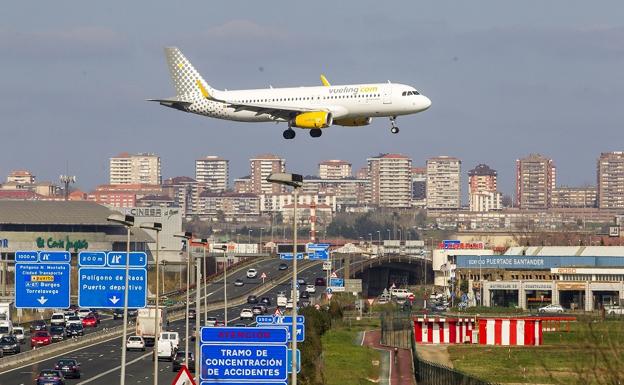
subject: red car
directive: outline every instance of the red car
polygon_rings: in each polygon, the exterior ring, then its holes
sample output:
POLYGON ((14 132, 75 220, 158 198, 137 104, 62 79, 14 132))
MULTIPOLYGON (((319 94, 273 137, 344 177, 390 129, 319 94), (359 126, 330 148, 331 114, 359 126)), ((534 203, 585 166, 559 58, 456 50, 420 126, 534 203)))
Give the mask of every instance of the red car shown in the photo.
POLYGON ((94 327, 98 326, 97 325, 97 320, 95 316, 91 314, 82 319, 82 324, 85 328, 89 326, 94 327))
POLYGON ((31 347, 40 346, 45 346, 51 344, 51 336, 49 332, 45 331, 36 331, 31 337, 31 347))

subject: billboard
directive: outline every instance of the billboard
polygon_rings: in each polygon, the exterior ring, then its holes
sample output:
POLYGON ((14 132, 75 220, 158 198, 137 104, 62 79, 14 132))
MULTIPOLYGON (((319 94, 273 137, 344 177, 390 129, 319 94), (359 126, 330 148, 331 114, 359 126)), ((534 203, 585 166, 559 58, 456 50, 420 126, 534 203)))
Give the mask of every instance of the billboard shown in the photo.
MULTIPOLYGON (((456 260, 457 268, 485 268, 529 270, 545 270, 556 267, 577 266, 597 266, 596 257, 576 256, 549 256, 495 255, 457 255, 456 260)), ((624 263, 624 258, 621 258, 621 263, 624 263)))

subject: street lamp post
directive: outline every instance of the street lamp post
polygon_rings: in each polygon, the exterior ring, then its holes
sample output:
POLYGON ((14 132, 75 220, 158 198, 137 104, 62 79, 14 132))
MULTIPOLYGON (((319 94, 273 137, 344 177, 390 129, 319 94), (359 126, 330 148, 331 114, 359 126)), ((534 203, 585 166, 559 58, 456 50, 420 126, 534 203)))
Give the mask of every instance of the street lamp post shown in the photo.
POLYGON ((381 231, 379 230, 376 231, 378 235, 378 242, 377 255, 379 256, 381 248, 381 231))
POLYGON ((261 254, 263 250, 263 246, 262 239, 264 227, 261 227, 260 230, 260 252, 261 254))
POLYGON ((189 309, 190 295, 189 291, 190 287, 190 241, 192 237, 192 232, 182 232, 174 234, 175 237, 181 238, 186 241, 187 257, 187 277, 186 300, 186 306, 185 329, 185 366, 188 366, 189 342, 189 309))
POLYGON ((248 243, 251 244, 251 234, 253 230, 251 229, 249 229, 248 232, 248 243))
POLYGON ((128 311, 128 285, 130 242, 130 235, 131 233, 130 228, 134 226, 134 216, 118 214, 112 214, 107 217, 107 221, 124 225, 127 229, 126 258, 124 293, 124 304, 123 327, 123 331, 121 344, 122 344, 120 383, 120 385, 125 385, 125 372, 126 350, 125 346, 127 337, 128 311))
POLYGON ((390 229, 386 229, 386 230, 388 234, 388 240, 390 240, 390 229))
POLYGON ((228 308, 227 299, 227 261, 226 254, 227 248, 226 244, 221 246, 214 249, 223 251, 223 254, 224 278, 224 320, 225 326, 229 325, 228 324, 228 316, 227 312, 228 308))
POLYGON ((372 247, 373 242, 372 239, 372 233, 368 233, 369 237, 369 241, 371 245, 371 249, 372 247))
MULTIPOLYGON (((208 315, 207 307, 208 303, 207 302, 208 286, 207 279, 208 265, 206 255, 206 249, 208 246, 208 240, 204 237, 201 242, 203 246, 203 270, 204 274, 203 277, 204 285, 203 283, 204 291, 204 325, 208 326, 207 325, 207 313, 208 315)), ((216 268, 215 273, 216 275, 216 268)))
MULTIPOLYGON (((155 257, 156 275, 155 312, 154 335, 154 357, 157 357, 158 344, 158 340, 160 332, 159 317, 160 314, 159 299, 159 234, 162 229, 162 223, 154 222, 150 223, 142 223, 139 228, 153 230, 156 232, 156 250, 155 257)), ((158 359, 154 358, 154 385, 158 385, 158 359)))
POLYGON ((297 354, 297 338, 296 334, 297 318, 297 237, 297 198, 298 190, 303 184, 303 176, 298 174, 274 173, 267 177, 267 182, 276 183, 293 187, 293 199, 294 203, 293 222, 293 262, 292 297, 293 304, 292 317, 292 352, 291 385, 297 385, 297 354))

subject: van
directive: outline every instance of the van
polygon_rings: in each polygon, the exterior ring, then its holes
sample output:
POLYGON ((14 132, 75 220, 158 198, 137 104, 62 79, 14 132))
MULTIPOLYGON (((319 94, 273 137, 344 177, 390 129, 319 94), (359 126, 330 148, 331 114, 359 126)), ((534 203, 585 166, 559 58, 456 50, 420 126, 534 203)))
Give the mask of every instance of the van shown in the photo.
POLYGON ((51 325, 65 326, 66 322, 65 313, 61 312, 57 312, 52 314, 50 322, 51 325))
POLYGON ((401 289, 395 288, 391 290, 391 296, 395 297, 400 300, 404 300, 411 295, 413 295, 413 293, 412 293, 406 289, 401 289))
POLYGON ((285 295, 281 295, 277 297, 277 306, 280 307, 286 307, 288 301, 286 296, 285 295))
POLYGON ((167 332, 161 332, 159 337, 159 341, 162 340, 167 340, 171 341, 172 344, 174 349, 177 350, 179 349, 179 344, 180 340, 178 332, 173 332, 169 331, 167 332))
POLYGON ((7 335, 12 335, 13 333, 13 325, 11 321, 9 321, 3 320, 5 321, 0 321, 0 337, 7 335))
POLYGON ((176 351, 173 347, 172 341, 167 339, 159 339, 157 349, 157 359, 159 360, 164 359, 170 361, 172 361, 174 355, 176 351))

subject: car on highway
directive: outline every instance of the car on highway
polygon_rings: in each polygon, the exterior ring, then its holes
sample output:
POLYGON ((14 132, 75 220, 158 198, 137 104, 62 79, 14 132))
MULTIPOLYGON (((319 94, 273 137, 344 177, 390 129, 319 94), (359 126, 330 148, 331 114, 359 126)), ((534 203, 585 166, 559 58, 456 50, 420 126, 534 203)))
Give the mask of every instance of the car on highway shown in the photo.
MULTIPOLYGON (((180 369, 181 365, 185 365, 185 355, 186 357, 185 351, 177 351, 172 362, 172 371, 177 373, 180 369)), ((195 363, 194 354, 191 352, 189 352, 188 357, 189 361, 187 367, 192 373, 195 369, 195 363)))
POLYGON ((126 349, 127 351, 134 350, 138 350, 145 351, 145 340, 140 336, 131 336, 127 339, 126 344, 126 349))
POLYGON ((279 264, 278 270, 283 271, 283 270, 287 270, 288 269, 288 265, 285 263, 280 263, 280 266, 279 264))
POLYGON ((41 331, 37 331, 32 334, 31 339, 31 348, 34 347, 44 346, 48 345, 52 342, 50 333, 48 331, 44 331, 40 330, 41 331))
POLYGON ((252 310, 253 315, 259 315, 264 314, 264 313, 263 309, 267 309, 260 306, 253 306, 251 310, 252 310))
POLYGON ((226 326, 225 322, 222 320, 218 320, 216 321, 214 326, 218 327, 225 326, 226 326))
POLYGON ((16 337, 12 335, 7 335, 0 338, 0 348, 3 353, 3 355, 20 353, 21 349, 20 344, 16 337))
POLYGON ((70 316, 76 316, 76 315, 75 311, 71 310, 67 310, 63 313, 64 315, 64 316, 66 323, 70 316))
POLYGON ((304 299, 309 299, 310 297, 310 295, 308 291, 301 291, 300 296, 299 294, 299 298, 304 299))
POLYGON ((36 385, 64 385, 66 384, 64 376, 60 370, 45 369, 40 371, 37 377, 36 381, 36 385))
POLYGON ((236 327, 247 327, 247 324, 243 323, 237 323, 232 326, 236 327))
POLYGON ((55 370, 59 370, 65 378, 72 378, 77 379, 81 378, 80 363, 76 359, 66 358, 60 358, 55 365, 55 370))
POLYGON ((277 300, 277 306, 280 307, 286 307, 287 305, 288 297, 287 299, 286 295, 278 295, 277 300))
POLYGON ((238 287, 244 286, 244 281, 239 278, 235 280, 233 284, 238 287))
POLYGON ((325 278, 319 277, 318 276, 315 280, 315 286, 326 286, 326 282, 325 278))
POLYGON ((256 295, 249 295, 247 298, 247 303, 250 304, 256 304, 258 303, 258 299, 256 295))
POLYGON ((66 327, 67 327, 73 324, 82 326, 82 321, 79 316, 75 315, 69 317, 66 322, 66 327))
POLYGON ((301 286, 306 285, 306 282, 304 278, 300 277, 298 278, 297 279, 297 283, 301 286))
POLYGON ((247 270, 246 274, 247 278, 252 279, 257 277, 258 273, 256 269, 252 268, 251 268, 247 270))
POLYGON ((292 309, 293 307, 293 303, 292 299, 288 299, 285 307, 287 309, 292 309))
POLYGON ((217 319, 216 317, 208 316, 206 322, 206 326, 216 326, 217 319))
POLYGON ((100 324, 101 320, 101 316, 98 310, 99 309, 90 309, 92 315, 96 318, 98 326, 100 324))
POLYGON ((77 315, 82 319, 88 316, 91 312, 90 310, 85 308, 82 308, 77 311, 77 315))
POLYGON ((97 319, 91 313, 83 318, 82 319, 82 323, 83 327, 97 327, 97 319))
POLYGON ((122 309, 115 308, 112 313, 113 317, 114 320, 121 319, 123 319, 124 313, 124 309, 122 309))
POLYGON ((271 306, 271 301, 269 297, 262 297, 259 302, 262 304, 263 304, 268 307, 269 306, 271 306))
POLYGON ((309 284, 307 285, 306 286, 305 291, 311 294, 315 294, 316 292, 316 286, 314 285, 309 284))
POLYGON ((66 336, 67 337, 72 337, 83 336, 84 334, 84 328, 81 322, 80 324, 73 323, 67 326, 65 330, 66 336))
POLYGON ((16 337, 20 344, 24 344, 25 342, 25 340, 24 327, 19 326, 21 327, 13 327, 13 335, 16 337))
POLYGON ((197 316, 196 310, 191 308, 188 313, 188 319, 190 320, 194 320, 198 317, 197 316))
POLYGON ((70 311, 77 312, 79 310, 79 306, 76 304, 72 304, 65 310, 70 311))
POLYGON ((302 298, 300 302, 300 304, 302 307, 306 307, 311 305, 310 299, 308 298, 302 298))
POLYGON ((252 309, 246 308, 245 308, 240 311, 240 319, 242 320, 249 319, 247 320, 252 320, 254 319, 254 315, 252 309))
POLYGON ((53 313, 50 320, 50 325, 56 325, 65 326, 66 322, 65 315, 64 313, 59 312, 57 313, 53 313))
POLYGON ((45 321, 46 320, 36 320, 30 323, 30 333, 32 333, 36 331, 43 331, 47 330, 47 325, 45 321))
POLYGON ((561 305, 551 304, 538 308, 538 313, 563 313, 564 311, 563 307, 561 305))
POLYGON ((53 325, 51 326, 50 327, 50 333, 52 340, 52 342, 57 342, 61 341, 65 339, 65 327, 63 326, 57 325, 53 325))

